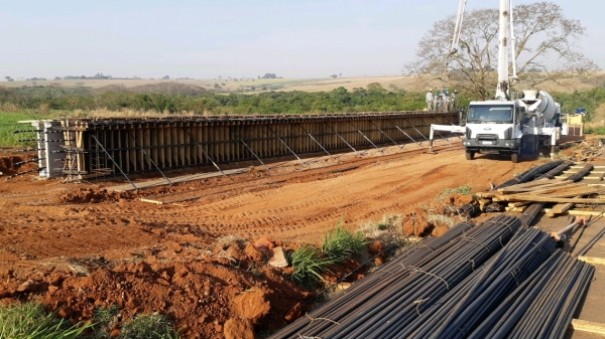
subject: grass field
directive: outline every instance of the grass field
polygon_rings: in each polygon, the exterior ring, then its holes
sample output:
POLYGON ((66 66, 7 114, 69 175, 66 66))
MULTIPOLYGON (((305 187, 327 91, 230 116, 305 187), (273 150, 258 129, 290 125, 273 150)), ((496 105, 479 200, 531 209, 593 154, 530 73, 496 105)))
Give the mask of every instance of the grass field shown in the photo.
POLYGON ((23 111, 19 112, 0 112, 0 147, 6 147, 29 146, 35 144, 31 142, 22 142, 21 139, 30 139, 35 137, 35 134, 31 133, 15 133, 16 131, 29 130, 33 129, 30 125, 17 123, 20 121, 34 119, 38 119, 41 117, 38 113, 31 111, 23 111))

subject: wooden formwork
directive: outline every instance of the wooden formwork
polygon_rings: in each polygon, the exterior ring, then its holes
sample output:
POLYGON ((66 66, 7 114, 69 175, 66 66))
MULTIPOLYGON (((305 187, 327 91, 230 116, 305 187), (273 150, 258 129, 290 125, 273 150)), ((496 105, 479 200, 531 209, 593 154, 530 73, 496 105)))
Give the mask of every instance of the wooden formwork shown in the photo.
POLYGON ((136 173, 195 166, 274 158, 283 156, 346 151, 425 140, 429 134, 430 124, 458 124, 458 113, 392 112, 393 113, 289 116, 261 116, 191 117, 144 119, 62 120, 60 126, 65 141, 63 146, 65 157, 64 174, 81 178, 124 173, 136 173))

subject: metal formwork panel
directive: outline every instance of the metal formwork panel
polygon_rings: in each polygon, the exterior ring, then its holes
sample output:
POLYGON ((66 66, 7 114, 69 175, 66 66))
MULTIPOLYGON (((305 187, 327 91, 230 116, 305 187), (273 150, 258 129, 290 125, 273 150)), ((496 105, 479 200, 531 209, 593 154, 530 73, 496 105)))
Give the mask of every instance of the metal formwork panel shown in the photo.
MULTIPOLYGON (((458 113, 388 112, 380 114, 352 114, 313 116, 210 117, 180 117, 153 119, 139 119, 71 120, 47 122, 56 127, 56 136, 38 135, 40 140, 61 140, 61 145, 49 146, 62 149, 61 160, 64 174, 85 176, 96 173, 117 174, 117 165, 126 173, 142 172, 201 165, 242 161, 274 158, 299 154, 311 154, 328 152, 368 148, 379 145, 401 144, 411 142, 408 135, 421 141, 428 134, 431 123, 446 124, 457 123, 458 113), (95 138, 102 145, 97 145, 95 138)), ((48 149, 42 143, 38 149, 48 149)), ((40 121, 34 126, 42 126, 40 121)))

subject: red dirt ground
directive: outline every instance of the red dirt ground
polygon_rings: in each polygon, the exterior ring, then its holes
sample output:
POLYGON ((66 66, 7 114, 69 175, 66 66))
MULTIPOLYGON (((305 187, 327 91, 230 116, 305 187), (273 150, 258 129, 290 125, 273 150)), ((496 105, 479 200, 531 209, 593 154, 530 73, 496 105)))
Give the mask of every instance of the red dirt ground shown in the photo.
MULTIPOLYGON (((377 222, 388 214, 403 215, 405 232, 418 234, 427 233, 427 216, 432 213, 441 213, 451 205, 466 202, 466 197, 451 197, 441 194, 447 189, 470 185, 473 192, 486 190, 491 183, 500 183, 540 162, 530 161, 514 164, 507 159, 482 156, 467 162, 460 147, 445 147, 430 155, 424 150, 401 151, 394 147, 382 152, 370 152, 362 157, 351 155, 311 160, 304 166, 294 161, 275 165, 270 172, 255 168, 247 173, 225 178, 220 177, 134 192, 116 193, 109 190, 117 182, 65 183, 58 179, 42 180, 30 174, 3 180, 22 169, 12 167, 10 160, 15 154, 0 153, 0 223, 0 303, 9 303, 19 300, 36 300, 74 321, 89 320, 95 307, 118 305, 122 319, 127 320, 140 313, 161 312, 174 320, 184 337, 217 338, 241 338, 271 332, 304 313, 314 294, 291 283, 291 268, 277 269, 266 265, 268 247, 279 246, 295 248, 302 243, 321 243, 326 232, 340 224, 353 231, 368 222, 377 222), (157 205, 139 201, 140 197, 155 199, 180 196, 189 198, 172 204, 157 205)), ((433 232, 438 235, 448 228, 437 224, 433 232)))

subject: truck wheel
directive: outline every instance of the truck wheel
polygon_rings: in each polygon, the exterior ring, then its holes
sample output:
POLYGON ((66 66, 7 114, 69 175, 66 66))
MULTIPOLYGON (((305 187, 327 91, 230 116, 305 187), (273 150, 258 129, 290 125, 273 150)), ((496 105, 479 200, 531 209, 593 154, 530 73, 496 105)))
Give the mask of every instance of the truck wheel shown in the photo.
POLYGON ((466 159, 469 160, 473 160, 475 155, 475 152, 473 151, 466 151, 466 159))
POLYGON ((511 156, 511 161, 514 163, 518 163, 519 161, 519 154, 517 153, 512 153, 511 156))

